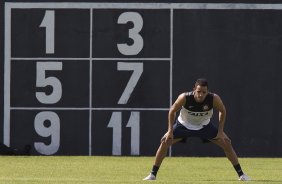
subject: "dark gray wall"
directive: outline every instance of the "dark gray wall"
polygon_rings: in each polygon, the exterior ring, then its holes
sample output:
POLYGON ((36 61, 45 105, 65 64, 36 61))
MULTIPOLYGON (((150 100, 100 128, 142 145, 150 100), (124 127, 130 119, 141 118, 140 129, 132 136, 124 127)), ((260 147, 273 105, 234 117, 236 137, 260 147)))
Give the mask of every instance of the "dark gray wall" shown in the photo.
MULTIPOLYGON (((260 10, 224 9, 220 10, 200 9, 173 9, 173 42, 170 46, 171 26, 170 17, 171 13, 169 9, 94 9, 93 14, 92 49, 90 49, 90 11, 86 9, 56 9, 55 54, 45 54, 45 28, 38 28, 44 17, 46 9, 13 9, 11 16, 11 50, 10 93, 11 97, 10 126, 10 145, 19 148, 29 143, 33 146, 32 155, 48 154, 48 144, 59 149, 49 153, 57 155, 112 155, 115 149, 115 154, 128 155, 134 154, 143 155, 154 155, 161 137, 167 129, 167 112, 170 105, 170 91, 172 103, 180 93, 191 90, 197 77, 206 77, 209 81, 211 91, 220 95, 227 108, 227 117, 225 130, 232 140, 234 147, 240 156, 282 156, 282 124, 281 106, 282 98, 279 92, 282 90, 280 72, 282 68, 281 62, 282 38, 282 10, 260 10), (46 77, 56 77, 62 85, 62 96, 59 101, 49 104, 41 103, 35 95, 37 91, 52 94, 52 87, 36 87, 37 62, 45 63, 50 61, 62 64, 62 70, 46 70, 46 77), (132 24, 117 24, 118 18, 123 12, 138 12, 144 21, 140 34, 144 42, 142 50, 136 54, 129 56, 122 54, 117 48, 116 44, 121 43, 133 44, 128 38, 128 29, 132 28, 132 24), (126 103, 118 102, 136 68, 143 70, 134 89, 126 103), (54 115, 60 119, 58 124, 53 118, 49 121, 36 121, 35 117, 43 112, 44 119, 54 115), (35 148, 34 144, 43 142, 47 147, 35 148), (124 70, 118 68, 123 62, 128 68, 124 70), (35 123, 42 126, 35 131, 35 123), (133 67, 129 63, 140 64, 133 67), (173 83, 170 87, 170 74, 173 83)), ((223 156, 222 151, 212 144, 202 144, 199 140, 191 138, 185 146, 181 144, 173 146, 172 155, 210 156, 223 156)), ((0 101, 2 105, 0 113, 3 120, 4 104, 4 3, 1 3, 0 20, 1 82, 0 101)), ((217 125, 217 113, 212 121, 217 125)), ((0 140, 3 141, 3 129, 0 133, 0 140)), ((279 1, 268 1, 268 3, 278 3, 279 1)), ((0 121, 1 128, 4 122, 0 121)), ((201 1, 210 3, 214 1, 201 1)))
MULTIPOLYGON (((192 84, 195 78, 203 76, 209 79, 211 90, 219 94, 222 98, 227 108, 227 119, 225 129, 232 139, 234 146, 242 156, 281 156, 282 150, 282 139, 279 138, 282 132, 281 124, 282 120, 280 103, 282 99, 280 94, 281 88, 280 82, 282 65, 281 60, 282 38, 281 11, 237 10, 194 10, 186 11, 176 11, 174 18, 177 20, 174 25, 175 30, 174 65, 174 95, 180 91, 184 90, 192 84)), ((204 150, 202 154, 206 154, 204 150)))

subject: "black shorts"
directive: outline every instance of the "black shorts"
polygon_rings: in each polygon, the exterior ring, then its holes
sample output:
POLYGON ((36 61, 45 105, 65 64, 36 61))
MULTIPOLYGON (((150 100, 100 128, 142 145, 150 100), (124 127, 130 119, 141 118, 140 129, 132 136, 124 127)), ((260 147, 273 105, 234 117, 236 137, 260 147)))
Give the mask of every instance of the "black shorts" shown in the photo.
POLYGON ((210 142, 210 140, 211 140, 217 136, 218 130, 212 123, 210 123, 207 125, 203 126, 203 128, 199 130, 192 130, 188 129, 184 126, 177 120, 173 127, 173 131, 174 139, 180 138, 183 140, 179 141, 185 143, 187 138, 190 137, 199 137, 205 143, 210 142))

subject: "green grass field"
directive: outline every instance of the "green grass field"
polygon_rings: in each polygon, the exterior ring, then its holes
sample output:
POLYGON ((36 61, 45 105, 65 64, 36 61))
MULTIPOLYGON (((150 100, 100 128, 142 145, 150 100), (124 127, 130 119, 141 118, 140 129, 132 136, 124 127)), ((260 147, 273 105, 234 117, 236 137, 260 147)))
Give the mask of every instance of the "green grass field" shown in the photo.
MULTIPOLYGON (((143 183, 168 184, 226 184, 241 183, 241 181, 237 181, 237 176, 229 161, 225 158, 214 158, 206 157, 202 158, 194 157, 167 157, 164 162, 159 172, 157 181, 141 181, 148 174, 152 167, 153 157, 112 157, 80 156, 37 156, 23 157, 1 156, 0 159, 1 168, 0 173, 0 183, 9 184, 89 184, 107 184, 111 183, 120 184, 139 184, 143 183)), ((282 158, 241 158, 240 160, 243 170, 254 180, 247 183, 257 184, 282 184, 282 158)))

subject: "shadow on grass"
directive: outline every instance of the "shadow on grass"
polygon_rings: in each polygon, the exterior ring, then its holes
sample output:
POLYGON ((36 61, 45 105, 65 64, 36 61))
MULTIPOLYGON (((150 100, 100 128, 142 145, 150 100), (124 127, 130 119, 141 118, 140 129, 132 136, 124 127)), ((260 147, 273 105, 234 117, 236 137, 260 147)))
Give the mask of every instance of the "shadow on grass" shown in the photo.
POLYGON ((278 183, 282 183, 282 180, 271 180, 268 179, 264 180, 250 180, 253 182, 257 182, 264 183, 269 182, 278 183))
MULTIPOLYGON (((233 184, 233 183, 235 184, 242 181, 236 180, 231 180, 233 179, 227 180, 210 180, 206 179, 208 180, 197 180, 181 181, 182 180, 172 182, 162 181, 163 182, 159 181, 160 182, 168 183, 189 184, 233 184)), ((261 179, 263 180, 258 180, 244 181, 251 184, 260 183, 270 184, 273 183, 282 184, 282 180, 278 180, 264 179, 266 180, 261 179)), ((145 182, 147 182, 146 180, 145 182)))

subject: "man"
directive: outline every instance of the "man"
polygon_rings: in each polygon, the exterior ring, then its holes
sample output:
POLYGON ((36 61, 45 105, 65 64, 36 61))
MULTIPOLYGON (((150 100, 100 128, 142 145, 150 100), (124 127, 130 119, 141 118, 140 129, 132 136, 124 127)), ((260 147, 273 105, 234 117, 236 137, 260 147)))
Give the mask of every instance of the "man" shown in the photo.
POLYGON ((232 146, 231 141, 228 137, 224 132, 224 126, 226 115, 226 110, 224 105, 220 97, 216 94, 208 92, 208 83, 206 79, 198 79, 195 84, 193 91, 186 93, 180 94, 176 101, 171 107, 169 111, 168 118, 168 130, 161 140, 161 143, 157 151, 154 165, 150 174, 142 180, 156 180, 157 173, 161 164, 167 153, 169 146, 178 142, 185 142, 188 137, 196 137, 201 138, 205 142, 211 142, 221 147, 232 164, 238 175, 240 181, 247 181, 251 179, 247 175, 243 173, 236 154, 232 146), (210 120, 213 114, 213 108, 219 112, 219 124, 217 128, 210 123, 210 120), (177 111, 181 110, 175 124, 174 123, 177 111))

